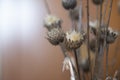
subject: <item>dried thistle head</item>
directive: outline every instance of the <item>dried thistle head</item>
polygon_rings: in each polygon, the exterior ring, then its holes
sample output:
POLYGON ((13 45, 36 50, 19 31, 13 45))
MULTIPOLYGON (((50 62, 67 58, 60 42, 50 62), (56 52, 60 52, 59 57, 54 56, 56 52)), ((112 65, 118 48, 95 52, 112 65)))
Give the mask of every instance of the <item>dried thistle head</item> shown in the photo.
POLYGON ((64 41, 64 35, 65 37, 64 33, 61 28, 53 28, 52 30, 47 33, 48 38, 47 36, 47 38, 50 43, 54 45, 58 45, 60 43, 64 41))
POLYGON ((57 17, 52 15, 48 15, 44 20, 44 25, 49 31, 54 28, 60 28, 61 26, 62 19, 61 21, 61 19, 57 17))
MULTIPOLYGON (((107 31, 107 35, 106 37, 105 28, 108 26, 106 24, 102 24, 100 27, 100 32, 99 30, 100 34, 99 32, 100 35, 99 40, 100 42, 104 42, 105 36, 107 39, 107 41, 105 42, 109 43, 113 43, 116 39, 118 36, 119 35, 117 31, 115 31, 111 28, 109 27, 107 31)), ((91 29, 95 36, 98 36, 95 34, 99 33, 97 32, 98 26, 96 25, 100 23, 97 21, 93 22, 90 22, 90 25, 91 29)))
POLYGON ((95 5, 99 5, 103 3, 105 1, 103 0, 92 0, 92 1, 95 5))
POLYGON ((63 6, 66 10, 73 9, 76 7, 77 3, 77 1, 75 0, 62 0, 62 4, 63 6))
POLYGON ((91 29, 91 30, 94 34, 95 36, 97 33, 97 29, 99 28, 99 24, 98 20, 94 21, 90 21, 89 24, 89 25, 91 29))
POLYGON ((107 43, 113 43, 115 41, 119 34, 118 32, 113 30, 112 28, 108 28, 107 35, 107 43))
POLYGON ((80 47, 82 44, 84 40, 84 37, 81 33, 74 30, 70 32, 67 32, 65 38, 64 42, 67 49, 70 50, 76 49, 80 47))

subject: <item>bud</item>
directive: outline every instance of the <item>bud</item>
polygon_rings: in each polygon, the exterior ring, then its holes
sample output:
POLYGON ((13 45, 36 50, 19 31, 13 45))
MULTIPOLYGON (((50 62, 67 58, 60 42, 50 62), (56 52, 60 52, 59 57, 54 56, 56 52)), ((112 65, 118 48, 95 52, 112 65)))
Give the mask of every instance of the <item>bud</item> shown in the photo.
POLYGON ((69 10, 70 9, 74 9, 76 7, 77 3, 77 1, 75 0, 62 0, 62 4, 65 9, 69 10))
POLYGON ((61 22, 62 20, 61 19, 57 17, 52 15, 48 15, 44 20, 44 25, 49 31, 54 28, 60 28, 61 26, 61 22))
POLYGON ((63 33, 62 29, 58 28, 55 28, 53 29, 47 33, 48 37, 49 38, 47 38, 50 43, 54 45, 58 45, 61 41, 62 43, 64 39, 64 31, 63 33))
POLYGON ((117 33, 119 32, 114 31, 110 28, 108 28, 107 37, 107 43, 113 43, 115 41, 119 34, 117 33))
POLYGON ((92 0, 94 4, 98 5, 102 4, 104 0, 92 0))

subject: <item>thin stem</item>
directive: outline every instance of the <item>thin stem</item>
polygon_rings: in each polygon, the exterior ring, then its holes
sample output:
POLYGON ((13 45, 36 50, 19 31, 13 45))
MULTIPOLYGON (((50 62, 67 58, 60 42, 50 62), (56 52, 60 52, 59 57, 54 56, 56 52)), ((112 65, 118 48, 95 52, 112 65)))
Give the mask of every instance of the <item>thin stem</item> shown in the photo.
POLYGON ((44 0, 44 2, 48 12, 48 14, 52 14, 51 13, 47 0, 44 0))
POLYGON ((105 46, 106 44, 106 78, 108 75, 108 54, 109 46, 106 41, 107 41, 107 33, 110 21, 111 15, 112 10, 113 0, 111 0, 110 3, 110 8, 108 16, 108 20, 106 28, 105 37, 106 42, 105 40, 106 43, 105 46))
POLYGON ((65 57, 67 57, 66 50, 61 42, 59 45, 61 49, 64 56, 65 57))
POLYGON ((89 0, 87 0, 87 39, 88 37, 87 44, 88 56, 88 57, 90 68, 90 72, 91 80, 92 80, 92 75, 91 66, 91 62, 89 61, 91 61, 90 57, 90 53, 89 42, 89 33, 90 29, 89 24, 89 0))
MULTIPOLYGON (((65 59, 65 57, 69 57, 70 61, 72 62, 71 58, 67 55, 67 52, 62 43, 59 44, 59 45, 61 49, 65 59)), ((76 72, 75 67, 73 63, 72 64, 73 69, 75 72, 73 73, 77 73, 77 70, 76 72)))
POLYGON ((110 4, 110 8, 108 16, 107 28, 107 31, 109 26, 111 15, 112 10, 113 0, 111 0, 110 4))
POLYGON ((74 17, 73 14, 73 10, 70 9, 69 11, 72 17, 71 19, 72 23, 72 30, 77 30, 76 24, 74 19, 72 18, 74 17))
POLYGON ((80 25, 78 27, 79 31, 82 31, 82 0, 80 0, 80 4, 79 13, 79 23, 80 25))
POLYGON ((78 80, 82 80, 80 78, 80 68, 79 67, 77 54, 76 50, 74 50, 75 58, 77 67, 78 75, 78 80))
POLYGON ((103 16, 102 21, 103 24, 104 22, 107 10, 108 2, 108 0, 106 0, 104 8, 103 16))
MULTIPOLYGON (((82 0, 80 0, 79 13, 79 21, 78 22, 79 26, 78 27, 78 31, 83 32, 82 23, 82 0)), ((85 77, 84 72, 80 67, 81 73, 81 80, 85 80, 85 77)), ((80 47, 78 50, 78 51, 80 55, 80 47)))
POLYGON ((107 44, 106 47, 106 77, 108 77, 108 54, 109 48, 109 44, 107 44))
MULTIPOLYGON (((95 78, 99 79, 103 79, 103 74, 102 76, 103 72, 102 68, 103 70, 102 66, 103 68, 102 63, 104 61, 100 61, 103 60, 103 43, 100 43, 99 39, 100 39, 101 28, 102 18, 102 3, 100 6, 100 14, 99 25, 99 27, 97 22, 98 29, 97 27, 97 37, 96 35, 97 39, 96 44, 96 49, 95 62, 94 75, 95 78)), ((97 9, 96 12, 97 10, 96 14, 97 16, 96 15, 98 21, 98 15, 99 11, 98 10, 98 5, 96 9, 97 9)))
MULTIPOLYGON (((95 63, 94 67, 94 71, 93 75, 94 73, 93 77, 97 77, 94 75, 98 74, 96 72, 96 62, 98 51, 98 45, 99 41, 98 43, 99 40, 98 35, 99 37, 98 32, 98 28, 97 29, 96 38, 97 38, 96 41, 96 45, 95 54, 95 58, 94 65, 95 63)), ((96 18, 98 21, 98 12, 99 14, 98 9, 99 9, 97 5, 96 7, 96 18)), ((97 28, 98 26, 99 25, 97 21, 97 26, 97 28)))

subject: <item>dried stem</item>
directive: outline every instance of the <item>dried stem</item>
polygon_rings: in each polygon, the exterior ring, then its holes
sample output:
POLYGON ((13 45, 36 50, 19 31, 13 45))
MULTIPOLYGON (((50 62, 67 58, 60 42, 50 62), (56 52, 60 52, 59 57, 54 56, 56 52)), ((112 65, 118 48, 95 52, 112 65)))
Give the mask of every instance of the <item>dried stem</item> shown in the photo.
MULTIPOLYGON (((110 3, 110 8, 108 16, 108 20, 105 33, 105 41, 106 39, 105 43, 107 40, 107 33, 110 21, 112 8, 113 2, 113 0, 111 0, 110 3)), ((106 78, 108 75, 108 56, 109 44, 106 43, 105 46, 106 44, 106 78)))
POLYGON ((92 80, 92 75, 91 64, 90 59, 91 61, 90 57, 90 53, 89 42, 89 33, 90 29, 89 24, 89 0, 87 0, 87 40, 88 38, 87 43, 88 54, 88 58, 90 67, 90 72, 91 80, 92 80))
POLYGON ((65 57, 69 56, 66 54, 66 49, 64 47, 62 43, 59 44, 61 49, 64 56, 65 57))
POLYGON ((69 57, 70 61, 71 61, 73 70, 74 70, 74 73, 78 73, 77 72, 73 63, 72 62, 71 58, 67 55, 67 53, 66 49, 65 49, 63 44, 61 42, 59 45, 63 53, 64 57, 69 57))
POLYGON ((52 14, 51 13, 47 0, 44 0, 44 2, 48 12, 48 14, 52 14))
MULTIPOLYGON (((103 43, 101 43, 99 42, 100 34, 101 27, 102 19, 102 3, 100 6, 100 14, 99 25, 97 29, 97 36, 96 49, 96 53, 95 66, 94 73, 94 77, 98 79, 103 79, 103 67, 102 69, 103 65, 102 67, 103 61, 103 49, 104 51, 103 47, 103 43), (101 60, 102 60, 102 61, 101 62, 101 60)), ((97 17, 97 21, 98 19, 98 7, 97 5, 97 10, 95 11, 97 11, 96 13, 97 17)))
POLYGON ((81 30, 82 32, 82 0, 80 0, 80 4, 79 8, 80 6, 79 11, 79 24, 80 24, 78 28, 80 32, 81 30))
POLYGON ((109 44, 107 44, 106 47, 106 77, 110 76, 108 74, 108 58, 109 48, 109 44))
MULTIPOLYGON (((83 32, 82 23, 82 0, 80 0, 79 13, 79 18, 78 25, 79 23, 78 30, 78 31, 83 32)), ((80 66, 81 74, 81 80, 85 80, 85 77, 84 72, 81 68, 80 66)), ((78 50, 78 51, 80 55, 80 47, 78 50)))
POLYGON ((104 58, 102 53, 103 49, 103 47, 104 46, 100 45, 100 50, 98 54, 96 56, 95 67, 94 78, 98 79, 97 80, 101 79, 99 80, 103 80, 103 75, 104 77, 103 72, 103 68, 101 67, 103 67, 102 63, 103 65, 103 58, 104 58))
MULTIPOLYGON (((95 63, 94 67, 93 76, 95 78, 97 73, 96 71, 97 69, 96 64, 97 60, 96 62, 98 51, 98 42, 99 44, 98 40, 99 42, 98 38, 99 34, 98 36, 98 28, 97 28, 96 39, 97 37, 96 41, 96 45, 95 54, 95 58, 94 65, 95 63)), ((97 5, 96 7, 96 18, 98 21, 98 9, 99 9, 97 5)), ((97 21, 97 26, 99 25, 97 21)))
MULTIPOLYGON (((71 19, 72 23, 72 30, 77 30, 76 24, 74 19, 73 18, 71 19)), ((69 11, 72 15, 70 16, 74 17, 73 14, 73 10, 71 8, 69 11)))
POLYGON ((102 21, 103 25, 104 23, 104 22, 107 10, 108 2, 108 0, 106 0, 104 8, 103 16, 102 21))
POLYGON ((82 80, 80 78, 80 68, 79 67, 77 54, 76 50, 74 50, 75 58, 77 67, 78 75, 78 80, 82 80))

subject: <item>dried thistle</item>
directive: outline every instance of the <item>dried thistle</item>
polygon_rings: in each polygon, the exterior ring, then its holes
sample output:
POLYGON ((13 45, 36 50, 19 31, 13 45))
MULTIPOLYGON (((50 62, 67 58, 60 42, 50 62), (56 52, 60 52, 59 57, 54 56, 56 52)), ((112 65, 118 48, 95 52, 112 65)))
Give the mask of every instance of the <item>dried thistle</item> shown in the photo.
POLYGON ((113 43, 116 39, 118 36, 119 35, 117 31, 113 31, 113 29, 112 28, 108 28, 107 37, 107 43, 113 43))
MULTIPOLYGON (((117 31, 114 31, 110 26, 107 31, 107 41, 105 42, 109 43, 113 43, 116 39, 118 36, 119 35, 117 31)), ((100 42, 104 42, 105 34, 105 29, 107 25, 106 24, 102 24, 100 30, 100 39, 99 37, 100 41, 99 39, 100 42)), ((99 24, 98 21, 94 21, 96 22, 90 22, 89 24, 91 28, 91 29, 95 36, 96 36, 98 27, 97 24, 99 24)))
POLYGON ((53 29, 47 33, 48 38, 47 36, 47 38, 50 43, 54 45, 58 45, 59 43, 63 42, 64 38, 64 33, 61 28, 55 28, 53 29))
POLYGON ((62 20, 61 19, 57 17, 52 15, 48 15, 44 20, 44 25, 49 31, 53 29, 54 28, 61 28, 61 24, 62 20))
POLYGON ((64 41, 65 45, 68 50, 71 50, 79 48, 82 44, 84 40, 84 36, 79 32, 77 32, 74 30, 70 32, 68 32, 67 31, 66 36, 64 41))
POLYGON ((99 5, 103 3, 104 0, 92 0, 92 1, 95 5, 99 5))
POLYGON ((62 0, 62 4, 65 9, 69 10, 70 9, 74 9, 76 7, 77 3, 77 1, 75 0, 62 0))

